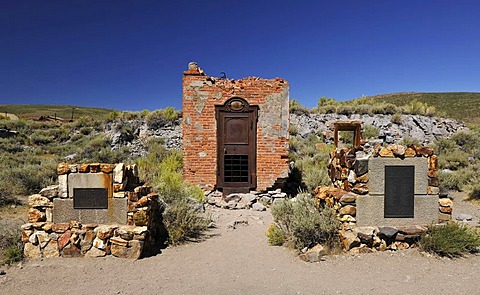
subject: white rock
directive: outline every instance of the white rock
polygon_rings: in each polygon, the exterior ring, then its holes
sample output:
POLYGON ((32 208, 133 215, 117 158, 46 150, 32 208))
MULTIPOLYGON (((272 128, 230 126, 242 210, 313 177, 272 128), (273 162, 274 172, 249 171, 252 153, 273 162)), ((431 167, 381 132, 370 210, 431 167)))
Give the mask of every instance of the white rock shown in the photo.
POLYGON ((266 209, 266 207, 262 204, 258 202, 256 204, 255 202, 252 206, 252 209, 255 211, 265 211, 266 209))

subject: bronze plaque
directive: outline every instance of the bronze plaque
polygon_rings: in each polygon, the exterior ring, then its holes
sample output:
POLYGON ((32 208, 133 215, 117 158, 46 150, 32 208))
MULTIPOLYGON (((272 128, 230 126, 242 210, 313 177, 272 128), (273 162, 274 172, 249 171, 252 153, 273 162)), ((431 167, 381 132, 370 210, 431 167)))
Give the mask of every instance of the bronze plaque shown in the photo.
POLYGON ((414 186, 415 166, 385 166, 385 197, 384 218, 414 218, 414 186))
POLYGON ((108 192, 106 188, 73 188, 74 193, 73 200, 74 209, 108 209, 108 192))

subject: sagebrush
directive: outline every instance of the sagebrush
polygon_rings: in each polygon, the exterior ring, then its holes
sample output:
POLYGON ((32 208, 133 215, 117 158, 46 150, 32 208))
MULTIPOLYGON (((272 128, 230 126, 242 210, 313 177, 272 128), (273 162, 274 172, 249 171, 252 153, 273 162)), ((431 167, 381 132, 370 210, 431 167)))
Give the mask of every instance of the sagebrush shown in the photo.
POLYGON ((270 229, 267 234, 271 242, 279 245, 282 240, 282 244, 298 249, 302 249, 306 247, 311 247, 319 243, 333 246, 337 241, 338 236, 339 222, 337 219, 335 210, 329 207, 325 207, 320 210, 316 207, 314 199, 306 193, 298 194, 295 200, 288 199, 277 203, 272 206, 272 213, 274 220, 274 225, 276 228, 270 229))
POLYGON ((452 222, 444 225, 436 226, 430 226, 428 232, 422 236, 419 243, 422 250, 441 256, 452 257, 450 258, 461 256, 468 253, 478 252, 480 245, 480 236, 477 228, 452 222))

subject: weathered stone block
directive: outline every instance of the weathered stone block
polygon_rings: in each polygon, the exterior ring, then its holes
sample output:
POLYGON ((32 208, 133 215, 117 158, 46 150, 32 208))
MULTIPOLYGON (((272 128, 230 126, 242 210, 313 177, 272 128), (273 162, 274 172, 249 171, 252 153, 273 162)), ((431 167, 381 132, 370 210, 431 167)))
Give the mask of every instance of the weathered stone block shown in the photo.
POLYGON ((54 241, 50 241, 42 250, 42 256, 46 258, 59 257, 60 255, 58 248, 55 242, 54 241))
POLYGON ((31 259, 37 259, 41 258, 41 254, 42 256, 40 249, 38 245, 34 245, 31 243, 26 243, 24 246, 24 256, 31 259))
POLYGON ((73 199, 54 199, 53 223, 66 223, 75 220, 81 223, 91 223, 106 224, 110 223, 127 224, 127 198, 112 198, 108 200, 108 209, 73 209, 73 199))
POLYGON ((73 173, 68 175, 68 192, 69 196, 74 198, 74 188, 103 188, 107 189, 107 194, 108 198, 112 198, 113 194, 113 178, 111 174, 97 173, 73 173))
POLYGON ((64 174, 66 175, 59 175, 58 178, 59 185, 58 190, 58 194, 60 198, 67 198, 69 197, 68 192, 68 175, 64 174))
POLYGON ((137 259, 141 257, 144 241, 132 240, 128 241, 128 245, 126 246, 121 246, 116 244, 112 244, 111 247, 111 251, 112 255, 116 256, 116 257, 132 259, 137 259))
POLYGON ((368 186, 370 195, 385 195, 385 166, 414 166, 415 170, 414 181, 415 185, 414 192, 417 195, 423 195, 427 193, 428 181, 428 162, 427 158, 419 157, 414 158, 407 158, 403 159, 397 158, 370 158, 369 163, 369 181, 368 186))
POLYGON ((367 195, 365 196, 358 196, 356 202, 357 211, 356 218, 358 226, 396 226, 419 225, 428 225, 438 220, 438 199, 436 196, 422 195, 414 195, 414 218, 384 218, 384 196, 377 196, 367 195))
POLYGON ((117 183, 122 183, 124 182, 125 172, 125 167, 124 163, 120 163, 116 165, 113 171, 114 177, 114 182, 117 183))
POLYGON ((31 207, 53 207, 53 203, 49 200, 50 199, 39 194, 35 194, 28 197, 28 205, 31 207))
POLYGON ((57 174, 60 175, 68 174, 70 171, 68 163, 61 162, 63 163, 59 163, 57 167, 57 174))
POLYGON ((32 223, 44 221, 46 220, 46 216, 45 212, 43 212, 35 208, 30 208, 28 212, 28 222, 32 223))

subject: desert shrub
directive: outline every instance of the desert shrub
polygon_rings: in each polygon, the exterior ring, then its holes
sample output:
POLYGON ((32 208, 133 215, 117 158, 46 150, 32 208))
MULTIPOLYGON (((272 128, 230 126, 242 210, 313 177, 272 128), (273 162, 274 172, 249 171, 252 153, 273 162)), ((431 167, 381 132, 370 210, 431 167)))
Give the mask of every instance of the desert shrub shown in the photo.
POLYGON ((107 122, 112 122, 120 118, 121 116, 121 112, 117 111, 114 111, 110 112, 107 116, 107 122))
POLYGON ((372 125, 366 124, 363 129, 362 136, 364 139, 377 138, 378 138, 380 130, 376 127, 372 125))
POLYGON ((302 168, 302 180, 303 182, 309 190, 312 190, 318 186, 327 186, 330 182, 330 178, 328 177, 328 173, 326 167, 322 166, 318 167, 312 163, 307 165, 304 164, 302 168))
POLYGON ((455 142, 463 151, 468 152, 473 152, 480 147, 480 140, 478 136, 479 135, 474 132, 470 131, 469 132, 465 131, 459 131, 451 136, 451 140, 455 142))
POLYGON ((440 171, 439 173, 440 189, 453 190, 461 190, 461 188, 465 185, 464 181, 460 179, 460 176, 456 173, 458 172, 448 172, 440 171))
POLYGON ((276 203, 272 208, 272 213, 275 225, 278 228, 273 231, 281 231, 275 235, 284 235, 284 244, 299 249, 313 246, 318 243, 329 244, 333 244, 336 239, 339 226, 339 222, 333 209, 327 207, 320 211, 315 206, 315 202, 313 198, 306 194, 299 194, 295 201, 290 200, 286 200, 276 203))
POLYGON ((398 109, 394 104, 386 103, 377 103, 372 106, 372 112, 375 114, 393 114, 398 111, 396 110, 398 109))
POLYGON ((169 243, 175 245, 198 237, 206 229, 210 219, 198 210, 205 198, 202 190, 195 186, 184 182, 181 172, 182 164, 182 156, 180 151, 176 150, 168 152, 161 146, 161 141, 157 140, 149 141, 147 156, 137 160, 139 167, 139 171, 141 178, 146 180, 160 195, 166 204, 166 208, 163 214, 164 223, 169 235, 169 243))
POLYGON ((53 183, 56 179, 56 172, 57 160, 54 158, 43 158, 22 152, 8 158, 6 157, 1 159, 0 182, 3 184, 0 187, 0 192, 5 198, 9 199, 17 195, 26 195, 39 192, 38 191, 42 188, 53 183))
POLYGON ((195 204, 188 199, 179 197, 169 203, 163 215, 163 220, 169 236, 169 241, 173 246, 183 242, 198 238, 207 227, 209 223, 208 217, 206 218, 195 208, 195 204))
POLYGON ((437 140, 435 140, 434 145, 434 149, 437 155, 440 156, 441 156, 452 150, 457 149, 455 141, 452 140, 447 138, 441 138, 437 140))
POLYGON ((126 120, 136 120, 140 119, 144 117, 142 113, 140 112, 124 112, 123 114, 123 118, 126 120))
POLYGON ((336 113, 338 114, 345 115, 349 115, 355 113, 355 110, 353 106, 345 104, 339 104, 336 108, 336 113))
POLYGON ((470 200, 480 200, 480 182, 479 184, 478 182, 471 186, 471 190, 468 195, 470 200))
POLYGON ((298 126, 295 124, 290 124, 289 127, 289 134, 293 136, 297 135, 298 133, 298 126))
POLYGON ((330 181, 328 177, 327 168, 326 169, 329 159, 329 155, 334 146, 325 144, 323 138, 315 135, 311 135, 307 139, 303 139, 299 136, 290 137, 290 158, 294 163, 293 171, 301 171, 301 175, 303 186, 312 189, 320 185, 327 185, 330 181))
POLYGON ((299 103, 298 100, 294 99, 292 99, 289 104, 289 112, 295 114, 301 115, 302 114, 309 114, 310 112, 310 110, 299 103))
POLYGON ((397 124, 401 124, 402 122, 402 114, 400 113, 394 113, 391 118, 391 122, 397 124))
POLYGON ((51 136, 47 134, 49 133, 42 130, 38 130, 33 133, 30 138, 34 145, 46 145, 53 142, 54 140, 55 139, 51 136))
POLYGON ((269 244, 273 246, 280 246, 284 244, 286 239, 284 232, 277 226, 273 223, 268 227, 266 234, 267 235, 269 244))
POLYGON ((436 108, 433 106, 428 105, 425 101, 425 103, 417 100, 418 99, 413 99, 402 107, 405 114, 421 115, 430 116, 434 116, 436 113, 436 108))
POLYGON ((322 107, 329 105, 334 105, 338 103, 332 98, 321 97, 318 101, 318 103, 317 105, 319 108, 322 107))
POLYGON ((438 161, 439 163, 439 167, 442 169, 446 169, 457 170, 461 168, 465 167, 469 165, 469 154, 461 150, 457 149, 453 149, 448 151, 444 154, 440 156, 438 161))
POLYGON ((473 253, 478 251, 478 247, 480 247, 480 238, 478 230, 468 225, 462 225, 455 223, 449 223, 439 226, 431 226, 426 234, 422 236, 419 243, 422 250, 441 256, 445 256, 451 258, 461 256, 468 253, 473 253))
POLYGON ((147 114, 145 118, 147 123, 147 126, 152 129, 156 129, 160 128, 166 124, 168 122, 175 121, 179 116, 181 114, 172 107, 169 107, 164 109, 158 110, 156 110, 147 114))
POLYGON ((402 138, 402 139, 399 143, 400 145, 409 146, 414 145, 419 146, 421 145, 420 141, 416 138, 410 137, 411 136, 406 136, 402 138))
POLYGON ((79 129, 83 127, 88 127, 93 125, 95 121, 93 118, 87 116, 83 116, 79 118, 72 123, 70 123, 72 127, 73 127, 78 130, 79 129))
POLYGON ((79 130, 81 134, 85 135, 89 135, 93 130, 93 128, 89 127, 81 127, 80 130, 79 130))
POLYGON ((10 264, 19 261, 23 259, 23 244, 21 240, 21 234, 19 228, 10 228, 4 225, 0 224, 0 265, 5 264, 10 264))
POLYGON ((341 141, 345 146, 349 147, 353 147, 354 141, 354 131, 339 131, 338 133, 339 141, 341 141))

